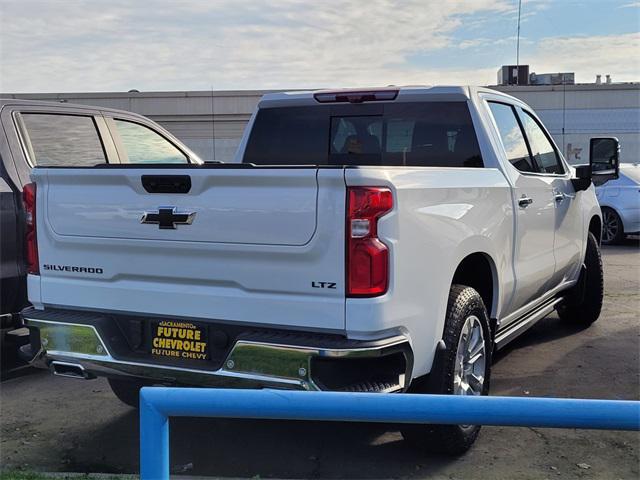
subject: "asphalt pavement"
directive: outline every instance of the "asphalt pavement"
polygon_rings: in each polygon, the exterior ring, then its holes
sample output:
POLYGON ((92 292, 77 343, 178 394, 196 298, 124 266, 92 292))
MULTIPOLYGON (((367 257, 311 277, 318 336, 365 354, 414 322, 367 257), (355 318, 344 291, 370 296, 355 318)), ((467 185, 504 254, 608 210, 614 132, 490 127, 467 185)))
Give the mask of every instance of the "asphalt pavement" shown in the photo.
MULTIPOLYGON (((532 428, 484 427, 474 448, 459 459, 425 454, 409 447, 393 425, 327 423, 292 421, 223 420, 187 418, 171 420, 171 464, 174 474, 230 477, 325 478, 585 478, 630 479, 639 477, 640 433, 532 428)), ((636 238, 621 246, 603 248, 607 293, 600 321, 583 330, 562 323, 555 314, 546 318, 496 356, 490 393, 497 395, 624 399, 640 400, 640 243, 636 238)), ((116 400, 104 379, 85 381, 55 377, 44 371, 25 368, 5 373, 0 388, 0 463, 3 468, 66 472, 137 473, 139 436, 137 412, 116 400)))

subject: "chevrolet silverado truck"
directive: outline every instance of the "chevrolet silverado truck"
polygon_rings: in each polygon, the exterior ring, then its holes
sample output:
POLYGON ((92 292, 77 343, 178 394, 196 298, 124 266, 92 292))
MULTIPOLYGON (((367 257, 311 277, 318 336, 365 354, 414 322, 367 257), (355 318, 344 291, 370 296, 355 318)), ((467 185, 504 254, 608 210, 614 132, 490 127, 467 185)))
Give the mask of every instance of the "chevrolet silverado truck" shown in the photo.
MULTIPOLYGON (((29 308, 22 313, 32 341, 25 349, 34 364, 51 369, 54 374, 85 379, 106 376, 116 396, 135 407, 141 385, 160 384, 370 392, 402 392, 477 395, 488 394, 492 354, 556 309, 563 320, 587 326, 599 317, 603 295, 603 274, 599 248, 602 220, 591 177, 616 178, 618 165, 618 140, 611 138, 592 139, 601 155, 575 171, 570 168, 532 108, 512 97, 487 89, 471 87, 394 87, 362 91, 344 90, 268 94, 263 97, 246 130, 233 163, 135 165, 103 162, 84 167, 36 166, 26 191, 29 308)), ((438 450, 457 454, 468 449, 478 434, 479 426, 422 425, 403 429, 407 439, 438 450)))
POLYGON ((164 129, 147 118, 129 112, 90 106, 8 98, 0 98, 0 339, 3 370, 14 363, 18 346, 28 341, 28 330, 22 327, 19 312, 28 305, 25 257, 27 253, 23 239, 25 231, 25 212, 22 199, 24 185, 30 183, 31 169, 36 166, 83 166, 107 163, 167 162, 202 163, 200 159, 164 129))

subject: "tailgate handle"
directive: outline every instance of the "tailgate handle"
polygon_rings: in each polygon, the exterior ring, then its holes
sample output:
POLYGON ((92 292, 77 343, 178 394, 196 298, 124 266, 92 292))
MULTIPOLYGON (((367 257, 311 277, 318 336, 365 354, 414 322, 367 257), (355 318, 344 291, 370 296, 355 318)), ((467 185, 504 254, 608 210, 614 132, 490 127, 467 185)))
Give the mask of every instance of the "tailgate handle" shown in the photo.
POLYGON ((143 186, 148 193, 178 193, 185 194, 189 192, 191 188, 191 179, 189 175, 142 175, 141 180, 143 186))

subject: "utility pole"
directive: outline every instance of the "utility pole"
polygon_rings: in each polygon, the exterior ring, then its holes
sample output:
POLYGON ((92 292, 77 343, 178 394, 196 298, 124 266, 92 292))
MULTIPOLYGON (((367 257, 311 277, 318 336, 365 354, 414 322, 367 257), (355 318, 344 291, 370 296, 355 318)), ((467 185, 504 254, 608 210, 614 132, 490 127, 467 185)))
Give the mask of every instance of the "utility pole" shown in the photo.
POLYGON ((518 0, 518 11, 517 30, 517 34, 516 57, 516 85, 519 85, 519 50, 520 30, 521 10, 522 0, 518 0))
POLYGON ((216 150, 215 146, 216 142, 215 133, 215 119, 214 98, 214 94, 213 85, 211 85, 211 104, 212 126, 212 159, 215 163, 216 159, 216 150))

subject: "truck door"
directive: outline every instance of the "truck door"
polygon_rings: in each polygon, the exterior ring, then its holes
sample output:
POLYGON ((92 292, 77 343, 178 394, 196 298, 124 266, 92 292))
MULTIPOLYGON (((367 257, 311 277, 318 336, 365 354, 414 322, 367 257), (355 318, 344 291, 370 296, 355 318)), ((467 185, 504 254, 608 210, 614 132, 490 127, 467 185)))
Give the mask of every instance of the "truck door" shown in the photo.
POLYGON ((506 316, 540 297, 546 292, 555 270, 554 247, 554 226, 555 218, 552 179, 539 174, 529 149, 514 107, 507 104, 489 101, 488 103, 504 148, 507 162, 506 168, 513 168, 510 173, 513 180, 513 196, 515 216, 515 222, 513 262, 515 284, 513 296, 504 313, 506 316))
POLYGON ((551 138, 537 118, 529 111, 522 109, 517 109, 536 165, 541 175, 545 176, 551 185, 555 209, 554 236, 554 244, 555 270, 549 288, 553 288, 566 281, 573 280, 579 272, 582 247, 583 220, 576 194, 570 179, 570 171, 564 164, 551 138))

